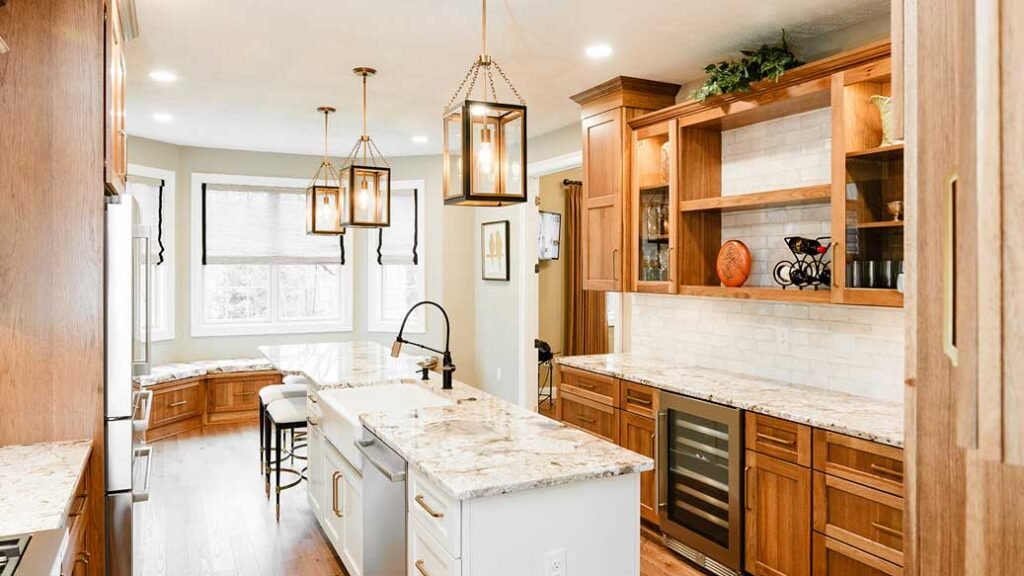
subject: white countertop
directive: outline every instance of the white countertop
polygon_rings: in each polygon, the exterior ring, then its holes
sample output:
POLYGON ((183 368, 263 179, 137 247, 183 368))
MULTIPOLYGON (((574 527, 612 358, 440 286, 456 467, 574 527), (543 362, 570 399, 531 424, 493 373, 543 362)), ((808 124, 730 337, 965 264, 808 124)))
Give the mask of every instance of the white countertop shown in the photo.
POLYGON ((92 443, 88 440, 79 441, 0 446, 0 536, 4 536, 37 532, 61 527, 76 487, 88 461, 92 443))
POLYGON ((901 448, 904 442, 904 407, 902 403, 882 400, 819 388, 798 385, 724 371, 691 366, 680 366, 670 360, 631 354, 606 354, 556 358, 559 364, 647 385, 678 394, 768 415, 901 448))
POLYGON ((280 370, 302 372, 320 388, 415 382, 452 401, 452 405, 401 411, 389 411, 361 415, 363 425, 407 460, 409 466, 427 477, 449 496, 461 500, 497 495, 654 469, 652 460, 589 434, 520 407, 460 382, 450 391, 441 390, 440 375, 432 373, 430 383, 417 382, 415 358, 392 359, 386 348, 374 343, 360 342, 345 344, 320 344, 265 347, 260 348, 280 370))

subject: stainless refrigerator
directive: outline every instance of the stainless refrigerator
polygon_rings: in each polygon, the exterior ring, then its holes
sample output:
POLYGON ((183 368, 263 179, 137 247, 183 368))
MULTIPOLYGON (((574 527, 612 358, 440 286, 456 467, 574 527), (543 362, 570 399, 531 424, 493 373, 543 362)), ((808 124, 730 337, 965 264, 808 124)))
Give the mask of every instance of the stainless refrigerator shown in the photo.
POLYGON ((142 434, 148 426, 152 392, 134 389, 133 377, 150 373, 151 247, 149 229, 138 225, 139 211, 137 201, 128 194, 108 198, 106 210, 105 281, 105 463, 105 486, 108 576, 129 576, 142 573, 140 504, 149 499, 149 480, 152 463, 151 448, 142 444, 142 434))

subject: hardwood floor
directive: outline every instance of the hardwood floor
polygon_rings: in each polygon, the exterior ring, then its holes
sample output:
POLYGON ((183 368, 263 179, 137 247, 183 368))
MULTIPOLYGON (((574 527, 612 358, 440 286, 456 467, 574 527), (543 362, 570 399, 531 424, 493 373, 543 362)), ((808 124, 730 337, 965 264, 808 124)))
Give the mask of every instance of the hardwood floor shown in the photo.
MULTIPOLYGON (((259 468, 257 423, 212 425, 155 442, 150 501, 143 505, 143 575, 151 576, 347 576, 319 529, 306 502, 304 485, 282 493, 281 523, 274 522, 274 504, 267 501, 259 468)), ((692 567, 645 534, 641 544, 641 576, 703 576, 702 572, 692 567)))

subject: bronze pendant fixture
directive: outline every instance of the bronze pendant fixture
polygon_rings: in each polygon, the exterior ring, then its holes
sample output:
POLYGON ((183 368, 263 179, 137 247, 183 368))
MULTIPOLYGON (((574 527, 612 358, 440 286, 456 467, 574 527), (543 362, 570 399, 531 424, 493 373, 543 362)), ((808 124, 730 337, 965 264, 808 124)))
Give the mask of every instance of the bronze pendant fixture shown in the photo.
POLYGON ((500 206, 526 202, 526 104, 497 62, 486 51, 486 0, 482 0, 483 4, 482 31, 482 51, 471 67, 444 110, 443 123, 443 191, 445 204, 468 206, 500 206), (493 76, 495 69, 518 100, 517 104, 499 103, 493 76), (477 100, 472 99, 472 92, 482 71, 481 98, 477 100))
POLYGON ((381 228, 390 226, 390 214, 391 202, 390 185, 391 181, 389 165, 366 130, 366 96, 367 78, 374 76, 377 70, 367 67, 358 67, 353 70, 355 75, 362 78, 363 90, 363 133, 357 141, 340 173, 341 201, 341 225, 349 227, 366 228, 381 228))
POLYGON ((341 223, 339 173, 333 166, 328 157, 328 121, 329 115, 335 112, 335 108, 328 106, 321 106, 317 110, 324 115, 324 148, 323 159, 306 191, 306 234, 321 235, 340 235, 345 233, 345 229, 341 223))

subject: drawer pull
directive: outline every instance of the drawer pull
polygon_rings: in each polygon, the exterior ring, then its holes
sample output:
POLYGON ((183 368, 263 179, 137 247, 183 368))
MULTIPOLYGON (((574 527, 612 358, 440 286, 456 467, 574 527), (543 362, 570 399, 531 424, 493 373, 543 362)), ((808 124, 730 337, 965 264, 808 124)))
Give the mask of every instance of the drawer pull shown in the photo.
POLYGON ((777 437, 769 434, 758 432, 757 437, 766 441, 782 445, 789 446, 796 446, 796 440, 790 440, 777 437))
POLYGON ((339 510, 338 482, 339 478, 343 478, 343 473, 336 471, 332 475, 332 510, 338 519, 344 517, 343 511, 339 510))
POLYGON ((627 402, 644 406, 650 406, 654 403, 652 399, 644 399, 640 398, 627 394, 626 398, 627 402))
POLYGON ((315 404, 319 402, 318 401, 317 396, 313 395, 308 395, 307 398, 310 402, 315 404))
POLYGON ((256 394, 256 392, 235 392, 234 395, 237 396, 252 396, 256 394))
POLYGON ((74 501, 72 505, 72 511, 68 515, 69 518, 73 518, 79 516, 84 512, 86 505, 88 497, 88 493, 83 493, 76 496, 74 501), (75 509, 74 504, 80 502, 82 503, 76 507, 75 509))
POLYGON ((872 521, 872 527, 879 531, 902 539, 904 536, 904 532, 883 525, 872 521))
POLYGON ((414 500, 418 504, 428 513, 431 517, 439 519, 444 517, 444 513, 438 512, 432 509, 426 502, 423 495, 417 495, 414 500))
POLYGON ((430 572, 425 568, 425 562, 422 560, 417 560, 414 565, 418 572, 423 576, 431 576, 430 572))
POLYGON ((187 400, 183 400, 181 401, 176 402, 168 404, 167 403, 167 407, 170 408, 182 406, 187 404, 187 400))
POLYGON ((871 463, 870 466, 871 470, 880 474, 888 475, 899 479, 903 481, 904 475, 902 472, 886 467, 871 463))
POLYGON ((589 424, 596 424, 597 420, 592 418, 586 417, 578 414, 577 419, 584 423, 589 424))
POLYGON ((587 382, 580 381, 573 384, 574 385, 580 388, 582 388, 588 390, 595 390, 595 386, 592 384, 587 383, 587 382))
POLYGON ((750 497, 749 497, 751 485, 750 478, 750 472, 753 468, 751 466, 747 466, 744 471, 744 501, 745 507, 748 511, 753 509, 750 503, 750 497))

